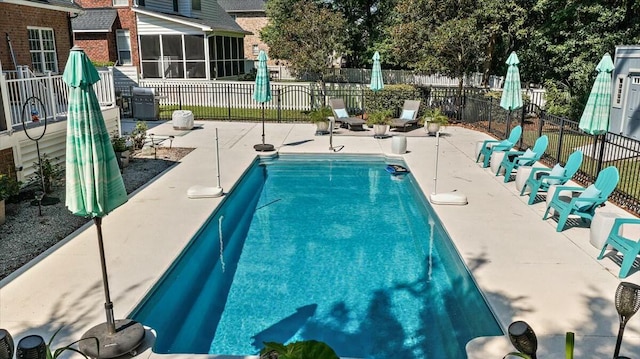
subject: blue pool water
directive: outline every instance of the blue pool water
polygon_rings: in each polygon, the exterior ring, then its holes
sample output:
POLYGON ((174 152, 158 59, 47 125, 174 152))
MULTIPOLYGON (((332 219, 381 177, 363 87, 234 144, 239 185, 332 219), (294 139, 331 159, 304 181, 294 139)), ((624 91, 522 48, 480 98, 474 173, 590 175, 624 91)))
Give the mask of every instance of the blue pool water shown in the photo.
POLYGON ((384 158, 363 156, 355 157, 282 156, 276 160, 256 161, 168 271, 133 313, 132 317, 157 331, 155 353, 187 353, 243 355, 258 354, 265 341, 288 342, 311 339, 327 342, 341 357, 369 358, 465 358, 465 344, 474 337, 503 334, 439 221, 411 175, 395 178, 386 172, 384 158))

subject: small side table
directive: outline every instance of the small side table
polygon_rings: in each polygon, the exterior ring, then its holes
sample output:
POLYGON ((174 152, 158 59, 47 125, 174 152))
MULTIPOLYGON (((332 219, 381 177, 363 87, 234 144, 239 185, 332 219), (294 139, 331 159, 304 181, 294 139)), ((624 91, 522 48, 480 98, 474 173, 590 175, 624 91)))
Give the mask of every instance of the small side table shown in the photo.
POLYGON ((498 170, 503 159, 506 153, 506 151, 493 151, 491 155, 490 160, 490 164, 491 172, 495 174, 498 170))
POLYGON ((392 137, 392 153, 397 154, 404 154, 406 153, 407 145, 407 140, 405 136, 397 135, 392 137))
POLYGON ((603 244, 604 245, 614 223, 615 219, 619 217, 616 213, 604 212, 596 211, 590 226, 590 241, 591 245, 598 249, 602 249, 603 244))
MULTIPOLYGON (((517 170, 515 180, 516 189, 517 189, 519 193, 524 187, 531 173, 533 167, 531 166, 520 166, 517 170)), ((527 192, 525 193, 530 193, 530 187, 527 192)))

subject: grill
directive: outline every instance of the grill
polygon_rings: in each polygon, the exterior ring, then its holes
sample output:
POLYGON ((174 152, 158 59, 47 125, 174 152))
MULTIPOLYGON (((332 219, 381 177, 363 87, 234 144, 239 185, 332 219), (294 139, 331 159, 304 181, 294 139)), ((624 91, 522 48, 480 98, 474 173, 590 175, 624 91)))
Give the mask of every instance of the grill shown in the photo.
POLYGON ((158 120, 159 114, 159 99, 155 97, 155 92, 154 88, 132 87, 132 112, 133 117, 142 120, 158 120))

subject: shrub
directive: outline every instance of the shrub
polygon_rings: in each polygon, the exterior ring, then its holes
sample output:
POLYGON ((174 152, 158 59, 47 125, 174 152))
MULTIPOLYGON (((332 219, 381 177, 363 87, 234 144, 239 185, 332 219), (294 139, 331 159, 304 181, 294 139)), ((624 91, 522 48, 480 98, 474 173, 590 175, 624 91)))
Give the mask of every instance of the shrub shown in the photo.
POLYGON ((8 175, 0 174, 0 201, 5 200, 12 196, 17 195, 19 192, 20 187, 20 183, 12 177, 8 175))
POLYGON ((62 179, 64 174, 62 165, 58 164, 59 158, 50 159, 45 152, 41 157, 39 162, 34 162, 33 165, 35 172, 30 178, 33 182, 44 185, 44 193, 49 193, 53 192, 53 185, 62 179))

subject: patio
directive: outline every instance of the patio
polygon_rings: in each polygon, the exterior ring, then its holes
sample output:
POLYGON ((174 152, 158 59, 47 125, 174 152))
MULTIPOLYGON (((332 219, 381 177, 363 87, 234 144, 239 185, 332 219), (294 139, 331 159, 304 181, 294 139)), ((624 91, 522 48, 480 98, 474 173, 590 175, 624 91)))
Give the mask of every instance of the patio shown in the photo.
MULTIPOLYGON (((513 320, 525 320, 534 328, 539 340, 538 356, 542 358, 562 358, 564 351, 564 335, 568 330, 576 333, 575 357, 580 358, 609 358, 613 352, 619 322, 614 303, 614 293, 621 280, 617 276, 620 267, 610 259, 596 260, 599 251, 589 243, 589 228, 571 227, 557 234, 555 220, 542 221, 544 202, 527 206, 528 197, 519 197, 513 181, 505 184, 489 170, 475 163, 475 143, 488 135, 451 125, 440 140, 439 177, 438 191, 457 190, 467 194, 468 206, 434 206, 461 256, 472 273, 504 330, 513 320)), ((261 123, 197 121, 198 129, 174 138, 172 146, 197 148, 175 167, 130 197, 129 201, 104 219, 105 248, 116 318, 125 317, 158 279, 222 199, 188 199, 185 192, 194 184, 215 184, 215 128, 219 128, 222 187, 228 192, 257 154, 252 146, 260 141, 261 123)), ((46 340, 60 327, 65 326, 53 347, 76 340, 90 327, 104 321, 103 298, 99 260, 94 230, 89 224, 40 257, 27 269, 0 282, 0 327, 8 329, 16 341, 28 334, 41 334, 46 340)), ((266 124, 266 139, 282 153, 328 153, 329 136, 314 136, 315 124, 266 124)), ((426 195, 432 192, 435 153, 435 137, 407 137, 408 154, 402 155, 426 195)), ((345 146, 336 156, 347 153, 376 154, 391 154, 391 139, 375 139, 371 136, 334 136, 333 147, 345 146)), ((500 358, 513 349, 506 337, 474 339, 467 347, 469 358, 500 358)), ((629 321, 622 346, 621 356, 640 352, 640 316, 629 321)), ((159 134, 172 132, 171 123, 162 123, 150 131, 159 134)), ((640 283, 640 273, 633 271, 625 281, 640 283)), ((630 216, 610 203, 603 210, 630 216)), ((159 357, 151 352, 146 342, 146 349, 139 357, 159 357)))

